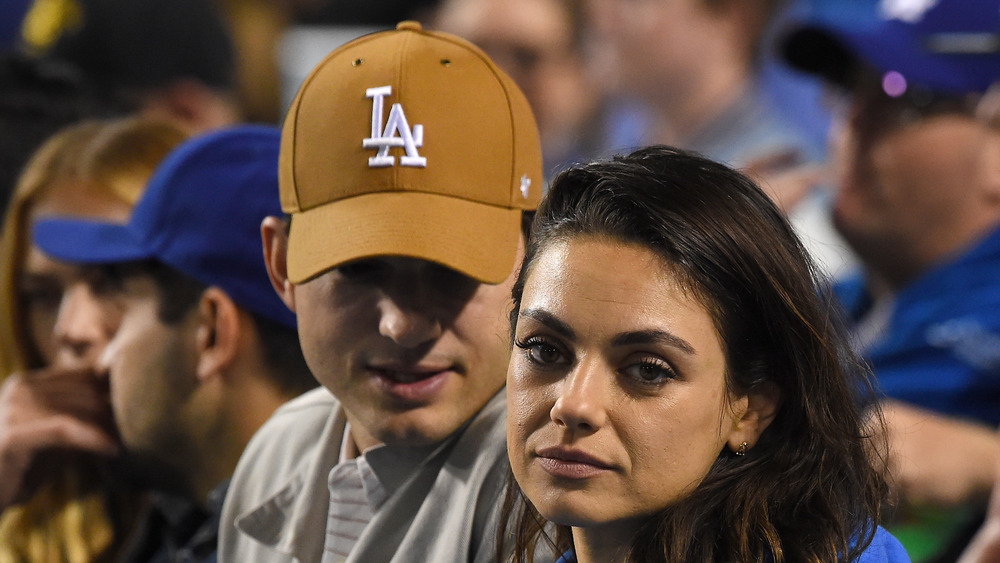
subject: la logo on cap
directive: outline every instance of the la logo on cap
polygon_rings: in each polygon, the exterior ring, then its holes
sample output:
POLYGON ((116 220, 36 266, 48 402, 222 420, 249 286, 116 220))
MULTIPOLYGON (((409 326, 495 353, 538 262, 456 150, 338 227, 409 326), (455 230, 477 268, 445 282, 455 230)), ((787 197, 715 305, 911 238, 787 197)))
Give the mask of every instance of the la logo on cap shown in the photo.
POLYGON ((898 20, 909 23, 916 23, 923 19, 924 15, 932 8, 938 4, 939 0, 882 0, 880 7, 880 12, 883 18, 887 20, 898 20))
POLYGON ((392 93, 391 85, 366 89, 366 97, 373 100, 371 137, 363 138, 363 147, 367 149, 378 149, 377 154, 368 159, 369 167, 390 167, 395 165, 395 157, 389 154, 389 149, 393 147, 403 147, 406 154, 399 157, 400 166, 419 167, 426 167, 427 159, 419 154, 417 149, 423 145, 423 128, 421 124, 414 124, 411 130, 400 102, 392 104, 384 130, 382 126, 384 99, 392 93))

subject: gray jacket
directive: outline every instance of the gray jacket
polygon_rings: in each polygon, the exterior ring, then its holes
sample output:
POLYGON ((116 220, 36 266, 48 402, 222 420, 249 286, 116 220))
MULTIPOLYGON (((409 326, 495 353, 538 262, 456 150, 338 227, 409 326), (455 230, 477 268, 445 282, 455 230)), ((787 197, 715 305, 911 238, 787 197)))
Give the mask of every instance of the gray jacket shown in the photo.
MULTIPOLYGON (((508 469, 505 444, 506 403, 503 389, 466 425, 414 463, 393 467, 379 478, 390 480, 390 495, 374 515, 346 561, 369 562, 495 562, 495 532, 508 469)), ((220 527, 219 560, 223 562, 285 562, 318 563, 322 558, 329 506, 328 475, 339 459, 346 419, 338 401, 323 387, 285 404, 253 437, 238 464, 224 505, 220 527)))

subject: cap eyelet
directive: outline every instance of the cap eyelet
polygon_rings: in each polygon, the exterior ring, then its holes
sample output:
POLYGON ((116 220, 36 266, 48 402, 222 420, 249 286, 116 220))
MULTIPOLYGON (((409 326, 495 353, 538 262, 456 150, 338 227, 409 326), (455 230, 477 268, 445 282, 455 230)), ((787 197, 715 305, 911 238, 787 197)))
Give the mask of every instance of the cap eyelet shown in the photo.
POLYGON ((443 66, 450 66, 452 63, 450 59, 441 59, 440 61, 443 66))
POLYGON ((364 59, 363 58, 359 58, 352 61, 352 66, 356 67, 359 66, 364 63, 364 59))

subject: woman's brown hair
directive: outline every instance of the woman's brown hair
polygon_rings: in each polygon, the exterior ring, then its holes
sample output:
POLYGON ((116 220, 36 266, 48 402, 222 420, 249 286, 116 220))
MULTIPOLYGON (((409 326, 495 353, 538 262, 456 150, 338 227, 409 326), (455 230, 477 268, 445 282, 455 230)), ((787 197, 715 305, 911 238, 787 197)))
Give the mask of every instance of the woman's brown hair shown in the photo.
MULTIPOLYGON (((681 271, 687 286, 706 306, 722 339, 726 361, 726 385, 733 393, 745 393, 766 384, 777 386, 782 396, 778 414, 753 448, 741 457, 724 448, 701 484, 688 496, 647 519, 624 550, 628 561, 728 561, 825 562, 854 561, 872 540, 888 490, 873 439, 882 426, 871 377, 852 353, 827 287, 784 216, 749 178, 725 166, 690 153, 663 146, 644 148, 628 155, 567 170, 556 178, 536 214, 523 266, 513 290, 512 328, 516 322, 523 288, 541 251, 554 241, 597 235, 651 250, 681 271)), ((513 539, 514 562, 532 561, 536 548, 545 544, 560 553, 573 547, 569 528, 546 522, 511 479, 498 538, 498 555, 508 554, 513 539)))

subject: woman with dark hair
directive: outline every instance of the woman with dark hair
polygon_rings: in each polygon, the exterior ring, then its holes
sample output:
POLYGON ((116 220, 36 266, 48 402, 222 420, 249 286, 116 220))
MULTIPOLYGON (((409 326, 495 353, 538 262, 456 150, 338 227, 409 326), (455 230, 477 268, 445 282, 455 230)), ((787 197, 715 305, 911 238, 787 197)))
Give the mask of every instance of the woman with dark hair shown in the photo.
POLYGON ((512 533, 514 562, 531 561, 548 546, 569 561, 772 562, 909 561, 898 541, 877 526, 887 490, 873 440, 880 418, 874 404, 864 417, 860 391, 873 392, 866 372, 855 360, 823 294, 816 271, 783 215, 750 179, 718 163, 666 147, 650 147, 610 161, 570 169, 557 177, 538 211, 513 297, 512 327, 515 347, 508 374, 508 450, 514 477, 503 512, 508 527, 500 532, 500 553, 509 553, 512 533))

